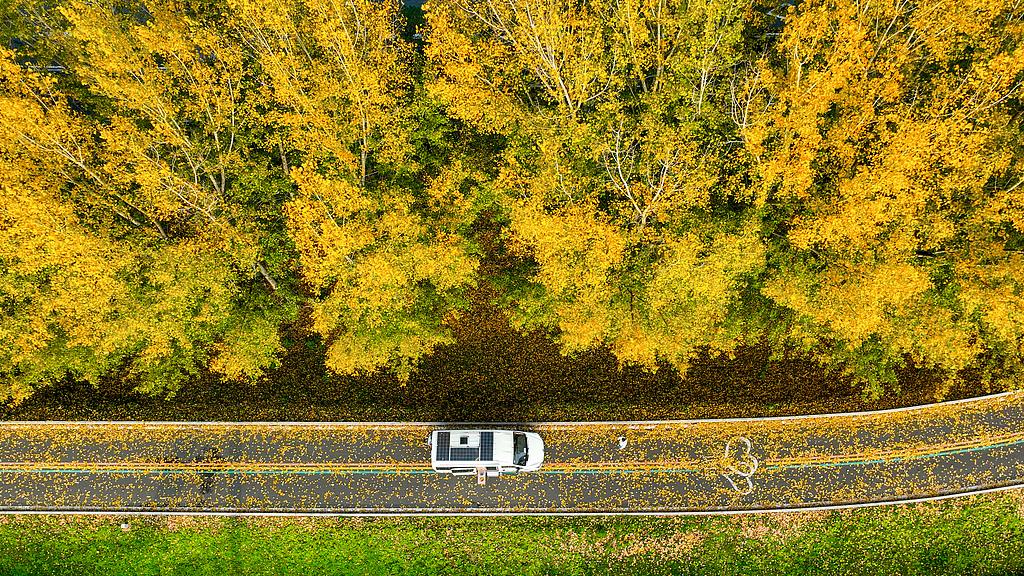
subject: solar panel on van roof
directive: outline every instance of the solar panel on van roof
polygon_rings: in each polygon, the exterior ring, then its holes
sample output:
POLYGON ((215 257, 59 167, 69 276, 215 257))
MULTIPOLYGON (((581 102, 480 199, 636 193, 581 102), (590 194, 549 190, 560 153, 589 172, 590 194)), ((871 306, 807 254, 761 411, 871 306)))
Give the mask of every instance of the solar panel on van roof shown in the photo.
POLYGON ((439 461, 461 461, 465 462, 494 460, 494 433, 489 431, 480 433, 479 447, 467 447, 451 446, 450 432, 438 432, 435 459, 439 461))
POLYGON ((437 437, 436 454, 435 459, 439 461, 448 460, 449 449, 450 447, 450 432, 438 432, 437 437))
POLYGON ((493 460, 494 444, 494 432, 481 432, 479 459, 486 461, 493 460))
POLYGON ((450 450, 448 460, 453 461, 474 461, 478 460, 479 452, 479 448, 463 448, 455 447, 450 450))

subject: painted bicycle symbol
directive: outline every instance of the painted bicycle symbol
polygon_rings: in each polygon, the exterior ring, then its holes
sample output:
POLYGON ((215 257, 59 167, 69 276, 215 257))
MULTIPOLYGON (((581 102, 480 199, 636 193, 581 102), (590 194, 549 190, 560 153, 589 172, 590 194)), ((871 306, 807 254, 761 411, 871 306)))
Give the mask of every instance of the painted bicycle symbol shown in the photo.
POLYGON ((751 478, 758 468, 759 462, 752 452, 752 444, 748 438, 741 436, 736 436, 726 441, 723 463, 728 473, 721 473, 732 489, 741 495, 750 494, 755 488, 751 478), (734 450, 734 444, 738 444, 741 448, 734 450), (745 481, 746 487, 742 486, 745 481))

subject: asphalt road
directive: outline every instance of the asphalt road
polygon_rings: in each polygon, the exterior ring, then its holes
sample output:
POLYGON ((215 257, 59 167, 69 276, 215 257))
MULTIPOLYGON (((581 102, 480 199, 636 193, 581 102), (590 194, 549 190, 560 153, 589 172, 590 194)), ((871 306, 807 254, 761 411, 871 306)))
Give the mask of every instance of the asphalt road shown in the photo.
POLYGON ((895 412, 763 420, 439 426, 456 428, 505 427, 537 431, 546 440, 546 462, 540 471, 493 478, 481 487, 474 478, 432 473, 426 437, 436 425, 381 423, 344 424, 94 423, 0 422, 0 511, 122 511, 356 513, 668 513, 801 508, 904 500, 1024 484, 1024 393, 895 412), (618 436, 627 436, 627 447, 618 449, 618 436))

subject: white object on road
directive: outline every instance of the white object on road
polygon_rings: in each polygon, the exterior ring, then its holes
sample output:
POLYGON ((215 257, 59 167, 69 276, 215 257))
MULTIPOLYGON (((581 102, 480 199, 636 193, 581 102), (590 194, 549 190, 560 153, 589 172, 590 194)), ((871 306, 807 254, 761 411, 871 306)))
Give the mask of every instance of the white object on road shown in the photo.
POLYGON ((731 463, 727 463, 727 468, 730 474, 722 474, 733 490, 742 495, 747 495, 754 491, 754 485, 751 478, 758 468, 759 462, 752 452, 752 444, 750 440, 743 436, 737 436, 728 440, 725 445, 725 459, 727 462, 731 459, 730 453, 733 442, 737 441, 744 446, 744 453, 742 457, 737 454, 736 459, 738 463, 742 463, 748 466, 747 470, 743 470, 731 463), (744 490, 738 486, 730 476, 732 473, 746 481, 747 486, 744 490))
POLYGON ((472 475, 478 473, 478 469, 483 468, 486 476, 495 477, 502 474, 535 471, 540 468, 544 458, 544 442, 537 433, 508 430, 435 430, 430 437, 432 467, 435 471, 457 475, 472 475))

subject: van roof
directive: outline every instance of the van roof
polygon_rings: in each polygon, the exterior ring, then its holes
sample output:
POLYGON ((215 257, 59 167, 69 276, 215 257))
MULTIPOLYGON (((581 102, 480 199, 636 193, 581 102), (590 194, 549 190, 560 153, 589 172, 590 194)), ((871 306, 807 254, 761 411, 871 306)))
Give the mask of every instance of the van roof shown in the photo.
POLYGON ((435 465, 467 465, 481 463, 511 464, 512 458, 512 431, 500 431, 461 430, 457 431, 435 431, 433 460, 435 465))

